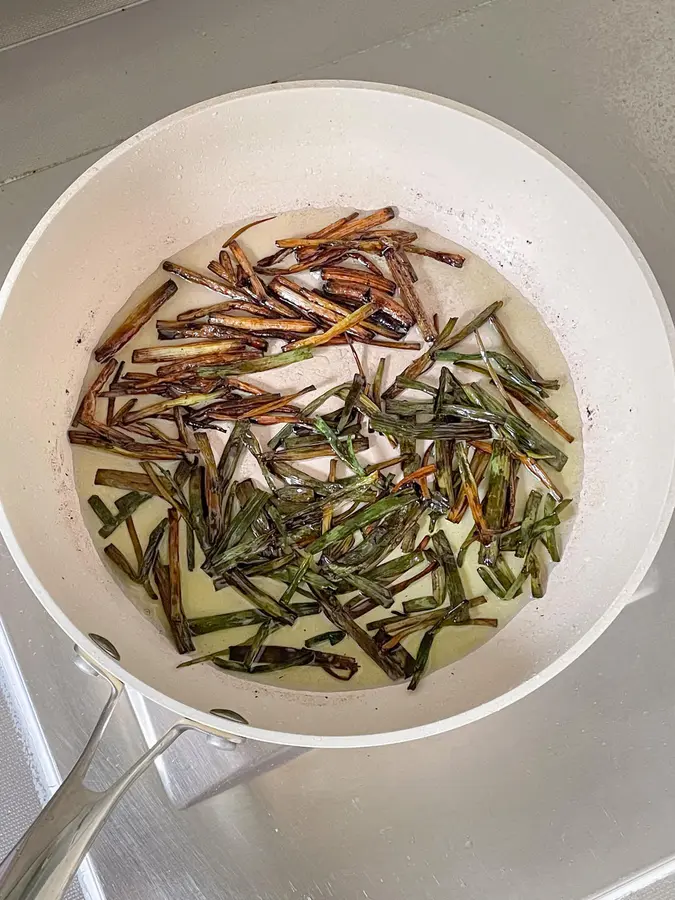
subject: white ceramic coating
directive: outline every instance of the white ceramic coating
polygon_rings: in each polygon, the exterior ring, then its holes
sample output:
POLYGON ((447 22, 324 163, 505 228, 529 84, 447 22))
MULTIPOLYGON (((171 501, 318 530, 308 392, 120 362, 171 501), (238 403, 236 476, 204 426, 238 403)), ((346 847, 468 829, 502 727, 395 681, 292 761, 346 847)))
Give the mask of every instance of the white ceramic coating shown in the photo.
POLYGON ((59 199, 36 228, 11 269, 1 293, 0 362, 0 524, 9 547, 27 581, 58 624, 114 674, 178 714, 219 726, 204 710, 220 706, 236 710, 251 723, 227 729, 260 740, 308 746, 361 746, 405 740, 445 731, 500 708, 543 683, 582 652, 614 618, 650 564, 672 512, 675 439, 675 384, 672 323, 653 275, 623 227, 586 185, 550 154, 503 124, 448 100, 391 86, 325 81, 253 89, 202 103, 151 126, 97 162, 59 199), (413 698, 398 686, 329 696, 289 691, 243 681, 206 666, 177 671, 174 647, 129 602, 98 559, 83 524, 73 484, 66 432, 92 348, 116 310, 160 261, 226 221, 309 205, 372 208, 391 203, 407 218, 459 242, 494 265, 539 309, 568 359, 584 422, 584 481, 573 531, 543 604, 530 604, 481 649, 428 677, 413 698), (121 665, 110 663, 86 636, 90 631, 105 635, 120 649, 121 665))

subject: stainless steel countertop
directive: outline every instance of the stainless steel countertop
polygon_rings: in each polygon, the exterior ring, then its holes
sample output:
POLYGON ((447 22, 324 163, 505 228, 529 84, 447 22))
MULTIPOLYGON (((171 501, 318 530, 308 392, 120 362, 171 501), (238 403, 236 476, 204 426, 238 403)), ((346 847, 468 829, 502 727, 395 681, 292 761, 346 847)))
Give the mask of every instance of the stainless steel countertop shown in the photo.
MULTIPOLYGON (((428 900, 459 896, 468 900, 619 897, 675 870, 675 669, 673 665, 675 531, 673 526, 637 600, 584 656, 547 685, 510 708, 456 732, 419 743, 364 751, 313 751, 274 758, 248 747, 242 763, 208 746, 175 756, 168 772, 149 771, 122 803, 93 851, 85 890, 95 890, 97 878, 105 898, 209 898, 428 900), (230 788, 198 802, 189 794, 193 780, 207 790, 214 770, 230 788)), ((675 298, 671 240, 675 232, 673 110, 675 7, 652 0, 539 0, 488 0, 463 11, 461 1, 422 0, 418 3, 302 0, 217 4, 212 0, 152 0, 127 10, 0 52, 0 110, 4 127, 0 159, 0 272, 5 270, 35 221, 60 192, 104 150, 148 122, 185 104, 250 84, 297 77, 344 77, 396 82, 445 94, 489 112, 528 133, 577 169, 617 212, 644 250, 670 303, 675 298)), ((0 610, 18 670, 4 651, 5 679, 25 718, 33 709, 38 721, 21 725, 33 748, 33 774, 45 793, 78 753, 103 701, 102 686, 71 667, 69 642, 50 622, 6 555, 0 554, 0 610)), ((101 784, 137 756, 145 743, 130 705, 114 721, 94 776, 101 784)), ((15 805, 0 780, 0 841, 6 845, 18 823, 1 812, 15 805)), ((24 814, 38 802, 23 779, 24 814)), ((649 896, 674 896, 666 879, 649 896)), ((2 738, 1 748, 8 756, 17 750, 2 738)))

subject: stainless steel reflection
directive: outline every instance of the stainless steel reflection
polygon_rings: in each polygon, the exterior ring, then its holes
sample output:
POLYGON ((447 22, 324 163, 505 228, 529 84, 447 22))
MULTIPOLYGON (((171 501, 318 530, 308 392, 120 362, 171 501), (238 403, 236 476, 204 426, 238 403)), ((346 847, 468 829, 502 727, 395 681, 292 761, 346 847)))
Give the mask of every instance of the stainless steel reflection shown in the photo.
MULTIPOLYGON (((0 900, 60 900, 98 833, 121 798, 138 777, 183 733, 188 730, 205 731, 188 720, 181 720, 172 726, 119 778, 106 790, 98 792, 84 786, 84 780, 107 727, 124 692, 124 685, 79 652, 75 663, 85 673, 104 678, 110 686, 110 694, 83 752, 62 784, 25 834, 0 864, 0 900)), ((235 743, 222 734, 209 733, 210 738, 217 740, 217 746, 234 748, 235 743)), ((116 648, 106 640, 106 651, 118 658, 116 648)))

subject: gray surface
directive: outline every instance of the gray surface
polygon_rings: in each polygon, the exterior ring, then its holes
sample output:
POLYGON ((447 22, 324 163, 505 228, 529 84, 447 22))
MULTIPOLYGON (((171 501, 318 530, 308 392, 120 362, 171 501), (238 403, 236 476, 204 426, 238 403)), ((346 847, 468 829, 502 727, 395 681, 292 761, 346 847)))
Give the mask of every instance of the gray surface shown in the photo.
POLYGON ((4 0, 0 5, 0 51, 53 33, 120 10, 147 0, 136 0, 126 3, 121 0, 52 0, 48 4, 42 0, 4 0))
MULTIPOLYGON (((23 834, 27 825, 39 812, 41 806, 36 785, 39 779, 32 750, 27 743, 24 735, 25 727, 18 720, 13 700, 4 693, 2 675, 0 671, 0 758, 3 764, 0 768, 0 858, 1 860, 23 834)), ((82 900, 83 894, 78 882, 74 882, 66 892, 64 900, 82 900)))
MULTIPOLYGON (((170 804, 156 772, 147 773, 118 811, 92 856, 108 898, 156 900, 169 896, 209 898, 431 900, 456 896, 474 900, 617 898, 651 880, 666 876, 675 866, 675 668, 673 664, 675 533, 672 527, 640 600, 627 609, 596 644, 565 673, 510 709, 443 737, 413 745, 359 752, 310 752, 205 802, 180 811, 170 804)), ((579 171, 618 213, 644 250, 670 302, 675 298, 671 243, 675 233, 673 113, 675 7, 652 0, 538 0, 488 0, 462 12, 460 0, 376 3, 288 0, 284 3, 151 0, 146 4, 0 54, 1 113, 0 186, 0 271, 44 209, 101 151, 150 121, 190 102, 250 84, 294 77, 367 78, 425 88, 474 105, 529 133, 579 171)), ((4 617, 56 762, 63 772, 81 748, 102 701, 100 686, 70 667, 68 642, 50 623, 8 562, 4 564, 1 591, 4 617)), ((97 778, 104 779, 130 762, 144 744, 129 707, 124 707, 104 745, 97 778)), ((649 899, 675 896, 666 879, 649 899)))
POLYGON ((5 764, 0 769, 0 819, 2 826, 0 833, 0 859, 7 853, 23 833, 28 817, 34 817, 40 811, 40 805, 35 784, 36 773, 30 764, 31 755, 22 736, 15 710, 10 704, 10 699, 0 692, 0 756, 5 764), (20 797, 22 802, 18 806, 9 801, 13 798, 20 797))
MULTIPOLYGON (((14 658, 14 650, 6 630, 0 621, 0 761, 0 861, 19 839, 58 783, 58 774, 52 757, 43 742, 39 724, 35 719, 31 699, 25 691, 23 681, 14 658)), ((17 577, 11 560, 0 541, 0 573, 1 595, 4 599, 8 594, 7 590, 17 577)), ((83 893, 78 880, 72 883, 66 892, 64 900, 82 900, 83 893)), ((89 874, 88 883, 93 884, 90 867, 87 863, 85 877, 89 874)))
POLYGON ((675 895, 675 878, 667 878, 662 881, 648 887, 641 893, 632 895, 635 900, 671 900, 675 895))

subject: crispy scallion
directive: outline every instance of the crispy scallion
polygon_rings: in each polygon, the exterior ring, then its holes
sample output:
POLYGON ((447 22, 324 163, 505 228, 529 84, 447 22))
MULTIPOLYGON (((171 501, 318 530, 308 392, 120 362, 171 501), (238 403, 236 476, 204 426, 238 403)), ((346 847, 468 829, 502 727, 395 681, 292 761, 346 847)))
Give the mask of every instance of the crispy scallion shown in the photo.
POLYGON ((152 317, 166 301, 176 293, 177 286, 170 278, 138 305, 114 331, 111 335, 99 344, 94 351, 94 357, 100 363, 105 363, 112 359, 119 350, 129 342, 152 317))
POLYGON ((218 294, 213 304, 155 315, 178 289, 172 279, 140 303, 94 352, 100 366, 82 397, 69 434, 72 444, 114 452, 131 461, 130 470, 98 468, 94 483, 102 489, 87 499, 104 540, 125 524, 130 553, 109 542, 103 552, 123 580, 142 587, 163 608, 176 648, 183 654, 194 649, 192 637, 248 627, 246 635, 207 653, 192 654, 179 668, 208 661, 229 672, 251 678, 309 665, 346 682, 359 672, 359 659, 329 651, 347 638, 393 681, 407 680, 414 691, 428 668, 441 630, 456 627, 497 627, 497 618, 470 614, 486 597, 467 598, 462 579, 471 565, 497 600, 508 601, 529 590, 535 599, 544 596, 546 576, 541 543, 554 563, 560 559, 558 527, 567 504, 547 473, 564 469, 568 456, 539 431, 532 415, 571 442, 547 400, 559 381, 543 378, 515 344, 497 315, 503 302, 494 302, 458 330, 453 317, 441 329, 438 314, 430 312, 416 268, 420 256, 459 268, 465 263, 461 254, 419 246, 415 232, 394 222, 392 206, 368 214, 350 213, 303 237, 278 236, 278 251, 255 263, 237 239, 264 218, 239 227, 225 242, 216 259, 201 263, 209 274, 167 260, 163 270, 218 294), (269 372, 317 357, 316 371, 331 374, 334 355, 346 356, 334 346, 348 347, 347 362, 355 375, 300 407, 294 401, 315 387, 291 385, 282 389, 272 373, 257 384, 239 376, 269 372), (210 578, 216 597, 239 598, 245 608, 187 619, 182 594, 198 578, 210 578), (384 389, 385 349, 420 349, 421 343, 404 339, 415 322, 429 346, 384 389), (460 522, 469 509, 472 520, 456 556, 441 521, 460 522), (158 498, 168 505, 168 517, 157 516, 146 534, 140 534, 138 508, 151 513, 158 498), (532 490, 525 504, 520 482, 529 471, 547 489, 541 513, 541 490, 532 490), (138 334, 124 356, 155 371, 131 371, 113 356, 138 334), (359 456, 377 446, 381 434, 393 448, 388 459, 359 456), (141 346, 140 329, 154 318, 158 346, 141 346), (480 329, 490 321, 503 346, 487 350, 480 329), (302 465, 330 458, 329 477, 303 471, 302 465), (256 425, 278 425, 263 451, 256 425), (320 616, 298 640, 297 617, 320 616), (461 352, 453 347, 472 335, 480 352, 461 352), (295 626, 293 646, 283 646, 276 633, 295 626), (363 626, 357 620, 380 607, 388 611, 363 626), (287 341, 282 352, 269 353, 270 338, 287 341), (261 478, 239 470, 255 461, 261 478), (419 597, 401 598, 416 583, 419 597), (182 579, 182 559, 194 576, 182 579), (305 280, 285 277, 305 270, 305 280))

